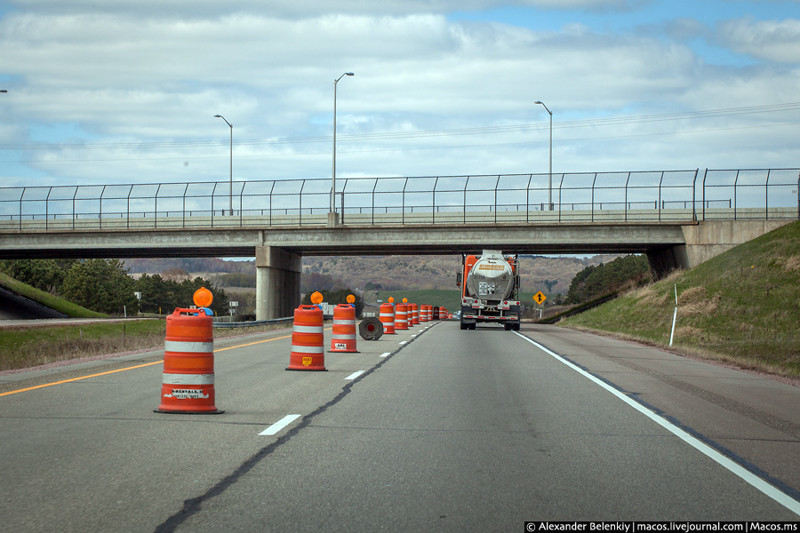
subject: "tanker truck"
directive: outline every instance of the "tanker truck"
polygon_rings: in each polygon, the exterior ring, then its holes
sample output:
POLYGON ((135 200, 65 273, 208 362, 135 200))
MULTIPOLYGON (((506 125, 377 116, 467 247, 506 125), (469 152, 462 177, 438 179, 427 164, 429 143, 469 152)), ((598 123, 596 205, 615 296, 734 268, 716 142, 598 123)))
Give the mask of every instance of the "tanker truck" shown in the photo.
POLYGON ((475 329, 478 322, 502 323, 507 330, 519 330, 521 310, 519 296, 520 275, 518 269, 518 255, 505 255, 499 250, 484 250, 481 256, 462 254, 462 271, 457 274, 457 286, 461 287, 461 314, 460 323, 461 329, 475 329))

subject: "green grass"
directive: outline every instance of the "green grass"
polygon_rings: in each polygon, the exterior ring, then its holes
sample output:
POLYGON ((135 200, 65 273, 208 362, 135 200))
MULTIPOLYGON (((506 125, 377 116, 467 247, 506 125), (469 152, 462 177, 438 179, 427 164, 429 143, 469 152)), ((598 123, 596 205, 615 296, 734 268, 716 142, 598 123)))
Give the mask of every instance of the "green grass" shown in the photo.
MULTIPOLYGON (((93 322, 75 325, 3 328, 0 332, 0 371, 13 369, 26 368, 61 361, 100 355, 147 349, 163 349, 166 331, 166 319, 162 317, 149 319, 129 319, 124 321, 104 322, 93 322)), ((214 338, 228 337, 259 333, 281 328, 287 325, 266 325, 243 328, 220 328, 213 331, 214 338)))
POLYGON ((65 360, 102 354, 123 352, 163 345, 165 334, 165 320, 149 319, 147 320, 129 320, 121 322, 99 323, 94 322, 78 325, 35 327, 3 328, 0 332, 0 370, 24 368, 65 360))
POLYGON ((691 270, 676 273, 658 282, 625 294, 614 301, 562 321, 560 325, 611 332, 662 346, 668 346, 675 304, 675 286, 678 293, 678 311, 673 348, 680 352, 730 362, 742 367, 793 377, 800 377, 800 228, 800 222, 794 222, 735 248, 708 261, 691 270))
POLYGON ((64 314, 73 318, 93 318, 106 317, 107 315, 90 310, 78 305, 26 284, 18 281, 0 272, 0 286, 1 286, 13 292, 64 314))

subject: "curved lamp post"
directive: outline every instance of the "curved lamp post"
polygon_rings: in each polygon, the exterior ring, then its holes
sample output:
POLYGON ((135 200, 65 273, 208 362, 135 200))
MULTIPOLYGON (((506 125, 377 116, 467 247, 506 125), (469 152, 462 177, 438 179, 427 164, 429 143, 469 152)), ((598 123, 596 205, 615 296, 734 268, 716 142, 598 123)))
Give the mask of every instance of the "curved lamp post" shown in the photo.
POLYGON ((339 81, 345 76, 354 76, 354 72, 345 72, 338 78, 334 80, 334 97, 333 120, 333 147, 332 170, 331 205, 331 213, 336 213, 335 196, 336 164, 336 111, 337 107, 336 103, 337 99, 337 86, 339 81))
POLYGON ((233 129, 233 125, 229 122, 222 115, 218 114, 213 116, 216 118, 221 118, 229 126, 230 130, 230 163, 229 184, 230 182, 229 191, 229 205, 230 215, 233 216, 232 201, 232 143, 233 129))
POLYGON ((553 114, 545 104, 541 101, 536 101, 535 103, 543 106, 548 113, 550 121, 549 132, 549 189, 549 193, 548 210, 553 210, 552 193, 552 122, 553 114))

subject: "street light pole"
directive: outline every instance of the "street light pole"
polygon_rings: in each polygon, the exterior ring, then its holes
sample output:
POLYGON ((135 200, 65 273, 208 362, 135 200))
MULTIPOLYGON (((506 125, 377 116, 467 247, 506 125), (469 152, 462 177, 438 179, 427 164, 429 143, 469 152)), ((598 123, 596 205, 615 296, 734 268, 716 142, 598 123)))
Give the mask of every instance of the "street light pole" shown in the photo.
POLYGON ((334 80, 334 97, 333 120, 333 144, 332 173, 331 202, 331 212, 335 218, 336 211, 335 198, 336 163, 336 120, 337 98, 337 86, 339 81, 345 76, 354 76, 354 72, 345 72, 338 78, 334 80))
POLYGON ((232 199, 232 147, 233 129, 233 125, 229 122, 222 115, 218 114, 213 116, 216 118, 221 118, 229 126, 230 130, 230 160, 229 183, 229 205, 230 215, 233 216, 232 199))
POLYGON ((535 104, 539 104, 543 106, 548 113, 550 122, 549 125, 549 189, 549 193, 548 210, 553 210, 552 191, 552 126, 553 114, 545 104, 541 101, 536 101, 535 104))

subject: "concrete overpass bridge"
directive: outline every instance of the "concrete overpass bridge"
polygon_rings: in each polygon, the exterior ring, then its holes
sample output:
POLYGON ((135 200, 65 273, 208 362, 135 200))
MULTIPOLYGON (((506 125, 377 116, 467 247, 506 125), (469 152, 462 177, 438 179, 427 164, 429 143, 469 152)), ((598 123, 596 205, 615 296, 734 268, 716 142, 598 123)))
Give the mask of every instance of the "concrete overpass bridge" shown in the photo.
POLYGON ((64 186, 0 188, 0 258, 109 257, 255 257, 257 270, 257 320, 289 315, 298 303, 302 255, 456 254, 488 248, 527 254, 602 253, 645 253, 657 276, 675 268, 690 268, 723 251, 800 217, 800 172, 796 169, 768 169, 557 174, 549 174, 396 178, 351 178, 337 180, 336 211, 331 213, 330 180, 283 180, 223 183, 64 186))

